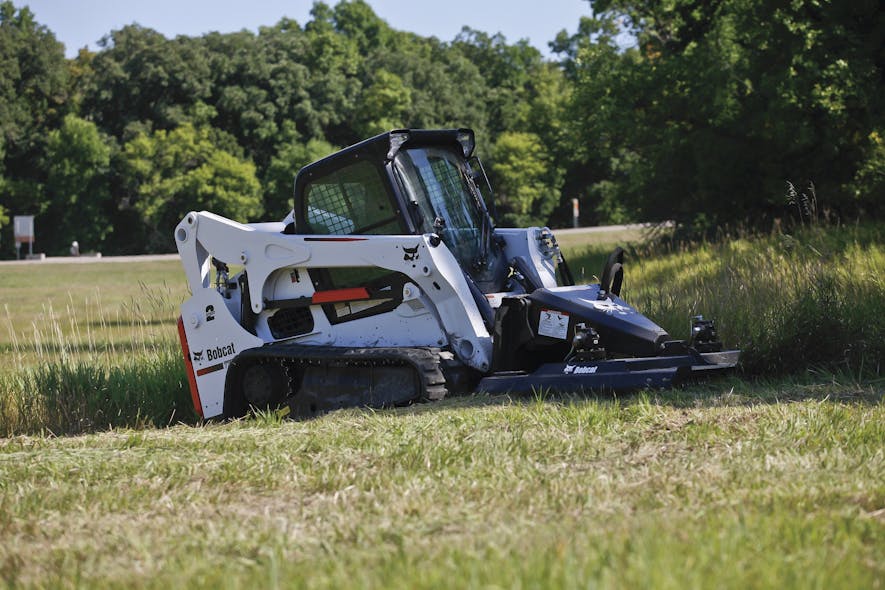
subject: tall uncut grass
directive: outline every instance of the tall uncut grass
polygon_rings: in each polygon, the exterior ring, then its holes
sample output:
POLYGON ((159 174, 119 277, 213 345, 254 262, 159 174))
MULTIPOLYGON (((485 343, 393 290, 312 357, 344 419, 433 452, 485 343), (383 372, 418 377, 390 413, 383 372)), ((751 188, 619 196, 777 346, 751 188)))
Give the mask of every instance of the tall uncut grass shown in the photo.
MULTIPOLYGON (((767 236, 725 236, 714 242, 690 243, 655 242, 628 250, 623 297, 678 338, 688 338, 691 317, 700 314, 716 320, 718 331, 726 346, 742 349, 741 371, 747 376, 775 376, 815 371, 848 374, 860 379, 882 378, 885 355, 885 232, 880 225, 836 228, 806 227, 790 234, 777 233, 767 236)), ((574 271, 586 281, 601 273, 608 248, 593 247, 573 252, 570 263, 574 271)))
POLYGON ((101 292, 96 290, 92 297, 80 302, 71 297, 63 312, 57 312, 50 303, 31 321, 30 330, 16 331, 16 319, 8 303, 3 306, 8 340, 2 346, 6 363, 0 373, 0 436, 43 431, 56 434, 69 434, 121 426, 165 425, 174 422, 195 420, 175 330, 174 315, 176 308, 167 298, 142 285, 144 296, 130 301, 112 312, 102 304, 101 292))

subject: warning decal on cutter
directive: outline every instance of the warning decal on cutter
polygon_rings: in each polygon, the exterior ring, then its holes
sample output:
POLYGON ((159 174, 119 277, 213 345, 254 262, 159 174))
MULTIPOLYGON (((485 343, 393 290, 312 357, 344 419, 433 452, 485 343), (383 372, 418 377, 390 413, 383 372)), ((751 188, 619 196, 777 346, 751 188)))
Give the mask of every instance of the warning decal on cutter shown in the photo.
POLYGON ((538 330, 539 335, 560 339, 567 340, 569 319, 568 314, 552 310, 542 309, 540 315, 538 330))

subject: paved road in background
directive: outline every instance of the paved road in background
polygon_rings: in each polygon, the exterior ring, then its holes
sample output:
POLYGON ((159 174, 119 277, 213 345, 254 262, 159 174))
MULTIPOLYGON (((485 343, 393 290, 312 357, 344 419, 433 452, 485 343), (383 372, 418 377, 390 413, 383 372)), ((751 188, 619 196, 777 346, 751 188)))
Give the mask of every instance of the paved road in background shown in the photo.
MULTIPOLYGON (((38 260, 22 260, 0 261, 0 266, 13 265, 66 263, 100 263, 139 262, 154 261, 179 260, 178 254, 160 254, 158 255, 111 256, 80 256, 48 257, 38 260)), ((570 235, 600 233, 636 229, 647 229, 655 224, 633 224, 606 226, 559 229, 555 230, 555 235, 570 235)))
POLYGON ((76 264, 93 263, 98 264, 109 263, 178 260, 179 254, 160 254, 158 255, 111 256, 83 256, 75 257, 71 256, 61 257, 47 257, 41 260, 37 259, 33 260, 22 260, 0 261, 0 266, 19 265, 40 265, 60 263, 69 264, 76 264))
MULTIPOLYGON (((636 223, 632 224, 572 228, 554 230, 555 235, 573 235, 612 232, 627 230, 636 230, 649 229, 661 225, 656 223, 636 223)), ((663 222, 664 227, 672 227, 673 221, 663 222)))

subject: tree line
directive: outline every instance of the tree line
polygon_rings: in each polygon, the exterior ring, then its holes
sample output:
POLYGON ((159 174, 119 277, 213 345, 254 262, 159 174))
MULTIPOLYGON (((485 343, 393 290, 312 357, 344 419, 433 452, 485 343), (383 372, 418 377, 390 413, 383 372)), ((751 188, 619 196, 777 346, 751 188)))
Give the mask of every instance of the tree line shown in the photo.
POLYGON ((307 24, 285 19, 256 31, 173 38, 134 24, 108 33, 95 53, 84 49, 69 60, 51 30, 37 22, 28 7, 0 2, 0 258, 13 256, 11 215, 36 215, 38 250, 59 255, 76 239, 83 249, 115 254, 173 251, 172 228, 189 209, 205 209, 243 221, 281 219, 291 208, 293 177, 301 166, 374 134, 394 128, 472 127, 477 132, 478 150, 494 183, 501 225, 568 224, 572 197, 582 201, 582 224, 672 219, 691 231, 704 232, 728 223, 762 226, 785 214, 785 182, 814 182, 822 207, 839 219, 881 217, 885 198, 885 15, 877 1, 773 0, 592 0, 580 23, 567 23, 550 45, 558 59, 549 60, 527 43, 466 28, 450 42, 392 29, 362 0, 315 3, 307 24))

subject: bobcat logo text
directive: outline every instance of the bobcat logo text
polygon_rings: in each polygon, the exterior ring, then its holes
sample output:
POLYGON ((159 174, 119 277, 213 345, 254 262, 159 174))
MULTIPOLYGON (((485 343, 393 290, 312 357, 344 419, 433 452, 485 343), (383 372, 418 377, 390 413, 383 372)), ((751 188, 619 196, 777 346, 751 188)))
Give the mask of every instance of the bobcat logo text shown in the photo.
POLYGON ((229 345, 206 349, 205 351, 193 351, 192 355, 195 362, 202 362, 204 359, 204 352, 206 361, 218 360, 236 353, 235 347, 232 341, 229 345))

